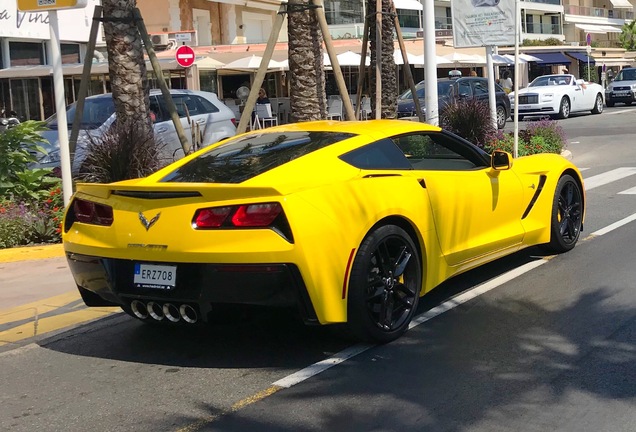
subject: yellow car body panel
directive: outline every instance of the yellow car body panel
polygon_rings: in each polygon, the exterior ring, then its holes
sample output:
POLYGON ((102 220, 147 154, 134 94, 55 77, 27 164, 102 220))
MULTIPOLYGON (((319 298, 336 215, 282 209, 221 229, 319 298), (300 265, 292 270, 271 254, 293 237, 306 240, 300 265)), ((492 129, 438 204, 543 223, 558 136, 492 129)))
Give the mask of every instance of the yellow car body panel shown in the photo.
MULTIPOLYGON (((436 127, 415 122, 378 120, 363 122, 315 122, 286 125, 236 137, 201 150, 145 178, 110 184, 79 184, 74 198, 113 207, 112 226, 101 226, 75 221, 69 216, 72 206, 67 210, 63 242, 70 260, 75 255, 154 264, 169 263, 234 264, 292 264, 297 267, 318 322, 322 324, 346 322, 350 265, 359 247, 374 228, 390 221, 407 229, 419 249, 423 276, 420 296, 454 275, 528 246, 549 242, 554 191, 561 175, 568 171, 580 182, 582 177, 574 165, 559 155, 542 155, 515 159, 510 170, 496 170, 488 166, 466 171, 360 169, 342 160, 341 156, 375 141, 406 134, 441 131, 436 127), (255 135, 306 131, 351 133, 356 135, 261 173, 237 184, 169 182, 161 181, 171 173, 229 141, 255 135), (293 242, 270 228, 201 230, 193 228, 193 217, 199 208, 280 202, 293 236, 293 242), (138 192, 192 194, 178 198, 141 199, 129 194, 138 192), (149 229, 140 222, 142 216, 147 220, 158 218, 149 229), (542 180, 543 192, 537 195, 537 188, 542 180)), ((83 280, 79 273, 75 281, 83 280)))

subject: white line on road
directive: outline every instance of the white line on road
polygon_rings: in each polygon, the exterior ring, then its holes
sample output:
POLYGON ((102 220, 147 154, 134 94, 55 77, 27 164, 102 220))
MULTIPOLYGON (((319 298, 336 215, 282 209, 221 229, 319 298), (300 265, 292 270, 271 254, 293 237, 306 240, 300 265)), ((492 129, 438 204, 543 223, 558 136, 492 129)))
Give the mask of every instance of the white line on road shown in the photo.
POLYGON ((610 112, 605 111, 605 115, 611 115, 620 114, 628 112, 632 112, 634 110, 626 109, 624 110, 614 110, 610 112))
POLYGON ((597 187, 616 181, 629 176, 636 174, 636 167, 622 167, 607 172, 584 179, 585 190, 590 190, 597 187))
POLYGON ((628 189, 624 191, 617 193, 620 194, 636 194, 636 187, 634 187, 629 189, 628 189))
POLYGON ((598 230, 590 234, 590 237, 596 236, 600 236, 608 233, 632 221, 636 220, 636 213, 629 216, 606 227, 598 230))
MULTIPOLYGON (((546 259, 540 259, 523 265, 459 295, 424 313, 415 318, 411 323, 409 328, 413 328, 466 302, 499 286, 549 261, 546 259)), ((326 359, 316 363, 277 381, 272 384, 274 386, 288 388, 293 386, 349 359, 370 349, 376 345, 362 344, 358 344, 341 351, 326 359)))

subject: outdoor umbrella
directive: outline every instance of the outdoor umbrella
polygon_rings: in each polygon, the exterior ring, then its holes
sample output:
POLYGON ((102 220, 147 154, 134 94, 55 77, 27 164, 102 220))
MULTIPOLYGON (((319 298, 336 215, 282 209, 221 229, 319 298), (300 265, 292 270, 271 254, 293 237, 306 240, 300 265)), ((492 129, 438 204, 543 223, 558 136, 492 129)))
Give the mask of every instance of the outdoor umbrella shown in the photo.
MULTIPOLYGON (((252 56, 240 58, 224 65, 220 69, 244 70, 253 71, 257 70, 260 66, 263 59, 261 56, 252 55, 252 56)), ((282 63, 274 60, 270 60, 267 69, 282 70, 283 68, 282 63)))

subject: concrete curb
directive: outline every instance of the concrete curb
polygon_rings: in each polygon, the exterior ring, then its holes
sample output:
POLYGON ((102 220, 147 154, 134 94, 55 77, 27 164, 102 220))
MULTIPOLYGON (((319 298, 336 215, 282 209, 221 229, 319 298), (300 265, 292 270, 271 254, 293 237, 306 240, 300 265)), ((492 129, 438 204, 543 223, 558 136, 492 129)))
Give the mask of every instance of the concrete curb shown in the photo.
POLYGON ((573 157, 572 152, 568 150, 563 150, 561 154, 562 156, 571 161, 573 157))
POLYGON ((63 245, 61 243, 57 244, 19 247, 6 249, 0 249, 0 263, 6 263, 31 260, 35 260, 52 258, 63 257, 64 253, 63 245))

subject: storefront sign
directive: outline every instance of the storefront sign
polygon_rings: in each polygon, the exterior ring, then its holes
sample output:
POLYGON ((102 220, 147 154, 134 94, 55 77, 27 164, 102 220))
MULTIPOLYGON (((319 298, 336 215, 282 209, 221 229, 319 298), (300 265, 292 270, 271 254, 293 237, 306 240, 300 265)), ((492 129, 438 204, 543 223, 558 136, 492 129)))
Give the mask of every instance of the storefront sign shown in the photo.
POLYGON ((515 45, 515 0, 451 0, 451 5, 453 28, 454 47, 469 47, 515 45))
MULTIPOLYGON (((50 39, 50 34, 48 12, 44 11, 28 12, 22 12, 18 10, 16 0, 0 0, 0 37, 46 40, 50 39)), ((59 11, 58 16, 61 39, 66 41, 87 42, 89 37, 94 7, 100 0, 87 0, 87 6, 82 9, 74 9, 59 11)), ((31 0, 35 3, 38 0, 31 0)))
POLYGON ((17 6, 19 11, 33 11, 52 10, 56 10, 78 8, 83 8, 87 6, 87 0, 17 0, 17 6))

